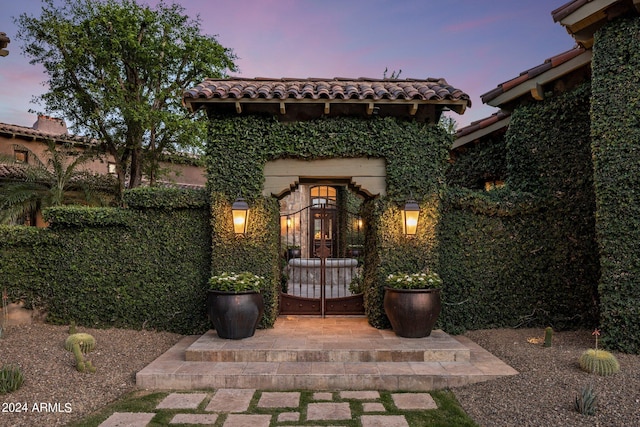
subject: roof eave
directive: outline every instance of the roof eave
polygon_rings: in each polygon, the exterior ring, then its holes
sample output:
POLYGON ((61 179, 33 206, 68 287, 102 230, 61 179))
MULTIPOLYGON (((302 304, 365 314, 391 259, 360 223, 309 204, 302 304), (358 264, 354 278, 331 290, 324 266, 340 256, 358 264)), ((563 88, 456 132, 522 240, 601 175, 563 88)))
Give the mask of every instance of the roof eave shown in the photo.
POLYGON ((456 139, 451 147, 452 150, 456 149, 480 139, 485 137, 493 133, 501 130, 508 127, 511 119, 510 115, 490 125, 479 129, 475 131, 463 136, 456 139))
POLYGON ((581 1, 575 0, 552 12, 554 20, 564 26, 568 33, 581 45, 586 48, 592 47, 594 34, 603 24, 630 11, 640 14, 640 0, 603 0, 581 1))
POLYGON ((212 106, 216 104, 234 104, 237 113, 241 113, 243 104, 276 104, 280 105, 281 114, 285 114, 289 106, 309 104, 323 105, 327 114, 330 110, 332 105, 357 104, 365 105, 369 114, 372 114, 376 106, 383 105, 403 105, 407 106, 409 116, 415 115, 420 106, 427 105, 437 105, 443 108, 447 108, 459 114, 463 114, 472 101, 466 99, 454 100, 449 99, 435 100, 399 99, 381 99, 377 100, 369 99, 312 99, 308 98, 302 99, 288 98, 284 99, 248 98, 183 98, 184 103, 189 110, 193 112, 205 106, 212 106))
POLYGON ((592 58, 592 50, 586 50, 586 51, 562 64, 548 70, 511 88, 503 93, 492 99, 486 101, 485 103, 491 106, 498 107, 522 96, 528 94, 532 94, 537 98, 543 96, 539 92, 541 87, 562 77, 580 68, 590 65, 592 58))

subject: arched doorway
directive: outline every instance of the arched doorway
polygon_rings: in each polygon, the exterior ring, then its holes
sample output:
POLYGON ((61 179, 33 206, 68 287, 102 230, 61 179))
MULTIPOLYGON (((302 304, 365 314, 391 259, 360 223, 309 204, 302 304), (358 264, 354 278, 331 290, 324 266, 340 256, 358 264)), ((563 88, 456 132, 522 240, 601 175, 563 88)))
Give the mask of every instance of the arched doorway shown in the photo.
POLYGON ((350 189, 344 182, 331 184, 319 183, 303 183, 280 200, 281 247, 282 283, 279 308, 281 314, 330 315, 364 315, 363 286, 365 237, 363 220, 360 211, 366 197, 350 189))

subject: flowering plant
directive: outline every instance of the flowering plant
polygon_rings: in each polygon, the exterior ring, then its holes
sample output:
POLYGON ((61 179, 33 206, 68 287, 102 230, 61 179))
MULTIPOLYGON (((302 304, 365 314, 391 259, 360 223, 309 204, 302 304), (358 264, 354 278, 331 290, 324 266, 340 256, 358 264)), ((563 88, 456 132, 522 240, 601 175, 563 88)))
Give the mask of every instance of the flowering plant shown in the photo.
POLYGON ((442 285, 442 280, 437 273, 428 271, 426 272, 410 274, 402 273, 397 273, 391 274, 386 278, 385 282, 388 287, 398 289, 427 289, 440 288, 442 285))
POLYGON ((213 276, 209 279, 210 290, 239 293, 240 292, 258 292, 265 286, 265 278, 249 272, 236 273, 233 272, 229 273, 223 273, 219 275, 213 276))

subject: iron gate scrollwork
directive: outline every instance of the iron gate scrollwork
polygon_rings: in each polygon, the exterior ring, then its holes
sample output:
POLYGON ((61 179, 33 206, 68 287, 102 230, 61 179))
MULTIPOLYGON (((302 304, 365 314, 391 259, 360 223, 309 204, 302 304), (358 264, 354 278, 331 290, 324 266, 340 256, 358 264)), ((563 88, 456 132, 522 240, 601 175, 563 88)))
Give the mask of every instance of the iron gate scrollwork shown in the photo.
POLYGON ((281 252, 283 270, 282 289, 280 297, 280 314, 329 315, 360 315, 364 313, 363 297, 361 287, 364 256, 364 233, 362 220, 357 214, 339 208, 332 200, 308 206, 296 212, 281 215, 282 242, 284 247, 281 252))

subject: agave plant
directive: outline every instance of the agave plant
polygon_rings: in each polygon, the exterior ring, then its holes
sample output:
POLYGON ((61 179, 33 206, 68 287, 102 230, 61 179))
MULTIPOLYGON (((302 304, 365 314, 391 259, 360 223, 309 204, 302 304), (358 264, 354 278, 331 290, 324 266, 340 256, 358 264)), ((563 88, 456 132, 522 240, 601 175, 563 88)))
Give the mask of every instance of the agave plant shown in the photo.
POLYGON ((93 158, 90 152, 77 153, 70 150, 59 149, 51 142, 45 152, 47 156, 46 163, 40 160, 30 149, 16 144, 14 148, 29 152, 30 164, 17 163, 12 159, 6 157, 0 158, 0 163, 10 166, 15 179, 0 184, 0 224, 8 224, 15 223, 26 215, 39 211, 47 207, 78 203, 96 205, 105 203, 99 195, 98 190, 105 185, 100 183, 98 178, 80 168, 93 158))

